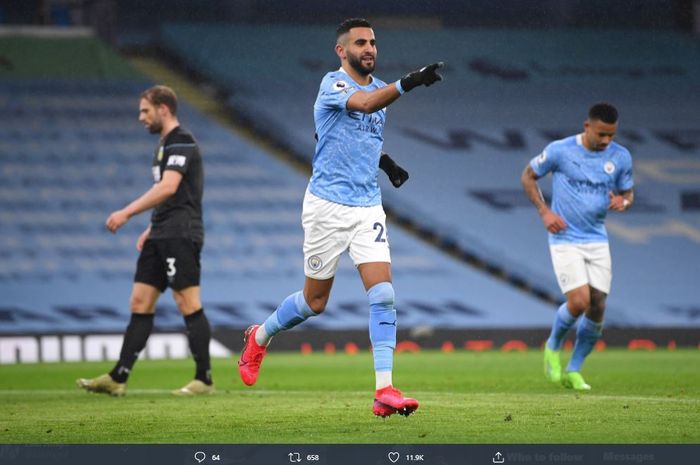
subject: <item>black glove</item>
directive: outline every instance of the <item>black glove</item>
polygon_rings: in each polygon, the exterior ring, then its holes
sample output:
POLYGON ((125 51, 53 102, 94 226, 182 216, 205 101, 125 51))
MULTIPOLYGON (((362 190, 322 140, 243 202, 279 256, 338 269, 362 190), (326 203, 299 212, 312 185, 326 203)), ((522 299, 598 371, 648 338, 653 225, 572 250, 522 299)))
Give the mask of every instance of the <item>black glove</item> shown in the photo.
POLYGON ((386 153, 382 152, 379 163, 379 167, 384 171, 385 171, 389 179, 395 188, 399 188, 404 182, 408 180, 409 176, 408 172, 395 163, 393 159, 386 153))
POLYGON ((424 67, 419 70, 410 73, 403 77, 400 81, 401 86, 404 91, 407 92, 420 85, 430 86, 436 82, 442 80, 442 76, 437 71, 437 69, 442 68, 445 64, 442 62, 438 62, 424 67))

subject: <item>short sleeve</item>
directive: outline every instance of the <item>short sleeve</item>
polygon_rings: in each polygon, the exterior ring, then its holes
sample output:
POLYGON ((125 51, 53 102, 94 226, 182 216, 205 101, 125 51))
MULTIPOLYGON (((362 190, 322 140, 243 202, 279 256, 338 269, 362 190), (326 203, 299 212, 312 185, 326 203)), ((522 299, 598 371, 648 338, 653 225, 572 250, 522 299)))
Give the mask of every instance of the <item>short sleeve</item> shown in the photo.
POLYGON ((558 160, 558 152, 553 144, 549 144, 540 154, 531 159, 530 165, 535 174, 539 177, 541 177, 552 171, 556 171, 558 160))
POLYGON ((616 186, 619 191, 625 191, 630 190, 634 186, 633 177, 633 172, 631 155, 626 150, 623 154, 621 162, 620 170, 619 174, 617 178, 617 186, 616 186))
POLYGON ((164 147, 164 155, 165 163, 164 170, 174 170, 184 174, 186 173, 191 161, 196 155, 196 143, 175 143, 164 147))
POLYGON ((324 77, 320 87, 318 102, 324 108, 339 110, 346 110, 348 100, 358 89, 351 84, 348 79, 341 75, 332 74, 324 77))

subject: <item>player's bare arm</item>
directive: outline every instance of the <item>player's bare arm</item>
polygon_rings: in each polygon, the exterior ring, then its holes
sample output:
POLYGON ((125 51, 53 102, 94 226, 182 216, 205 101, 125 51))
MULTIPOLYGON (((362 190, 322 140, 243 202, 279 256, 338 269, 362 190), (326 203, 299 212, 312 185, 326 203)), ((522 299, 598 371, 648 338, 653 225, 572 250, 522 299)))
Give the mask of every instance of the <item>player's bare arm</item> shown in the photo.
POLYGON ((110 232, 115 233, 121 227, 128 222, 131 217, 160 204, 175 193, 182 179, 182 174, 173 170, 166 170, 161 181, 153 185, 148 191, 125 207, 112 213, 108 218, 105 225, 110 232))
POLYGON ((532 167, 528 164, 523 171, 521 178, 522 185, 527 196, 536 208, 541 218, 546 229, 552 233, 557 233, 566 228, 566 224, 562 217, 552 211, 547 205, 537 182, 538 178, 532 167))
POLYGON ((617 194, 610 192, 609 195, 610 202, 608 208, 618 212, 622 212, 630 208, 634 201, 634 193, 631 188, 630 190, 622 191, 617 194))
POLYGON ((354 111, 359 111, 365 113, 373 113, 389 105, 399 98, 402 94, 422 85, 427 87, 443 79, 442 75, 436 72, 445 65, 442 61, 424 67, 408 74, 393 84, 370 92, 358 91, 351 96, 346 105, 349 110, 354 111))
POLYGON ((401 95, 394 84, 369 92, 359 91, 354 93, 348 100, 346 105, 348 110, 353 111, 358 111, 369 114, 380 110, 386 107, 398 99, 401 95))
POLYGON ((150 234, 151 230, 151 224, 149 223, 148 227, 141 233, 137 241, 136 246, 137 251, 141 252, 143 250, 143 246, 150 234))

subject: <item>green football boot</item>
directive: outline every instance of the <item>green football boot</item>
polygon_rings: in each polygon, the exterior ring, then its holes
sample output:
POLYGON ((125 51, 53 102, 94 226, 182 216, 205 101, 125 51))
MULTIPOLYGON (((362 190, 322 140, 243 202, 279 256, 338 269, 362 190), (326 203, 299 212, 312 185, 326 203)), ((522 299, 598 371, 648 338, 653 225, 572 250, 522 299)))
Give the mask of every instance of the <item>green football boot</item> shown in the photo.
POLYGON ((187 384, 183 387, 177 390, 170 392, 175 396, 184 397, 215 394, 215 389, 213 385, 208 385, 200 380, 194 379, 187 384))
POLYGON ((591 386, 585 382, 582 376, 579 372, 566 372, 562 377, 562 383, 564 387, 576 390, 582 391, 587 390, 591 390, 591 386))
POLYGON ((545 375, 547 379, 554 383, 560 383, 562 378, 561 373, 560 355, 560 351, 554 350, 549 349, 545 342, 544 355, 544 369, 545 375))
POLYGON ((78 386, 90 392, 108 394, 117 397, 125 396, 126 392, 127 383, 118 383, 112 379, 109 374, 104 374, 92 379, 79 378, 76 382, 78 386))

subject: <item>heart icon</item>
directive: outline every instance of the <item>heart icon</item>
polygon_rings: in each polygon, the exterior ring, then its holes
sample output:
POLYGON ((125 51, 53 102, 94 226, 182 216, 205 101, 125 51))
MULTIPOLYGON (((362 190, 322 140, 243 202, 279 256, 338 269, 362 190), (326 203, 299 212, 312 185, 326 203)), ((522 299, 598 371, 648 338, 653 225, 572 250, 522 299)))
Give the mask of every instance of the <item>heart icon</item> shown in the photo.
POLYGON ((394 451, 387 454, 389 459, 392 463, 396 463, 400 457, 400 455, 398 452, 394 451))

